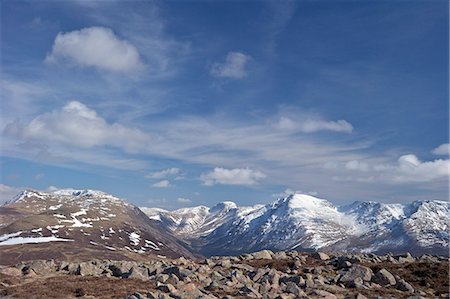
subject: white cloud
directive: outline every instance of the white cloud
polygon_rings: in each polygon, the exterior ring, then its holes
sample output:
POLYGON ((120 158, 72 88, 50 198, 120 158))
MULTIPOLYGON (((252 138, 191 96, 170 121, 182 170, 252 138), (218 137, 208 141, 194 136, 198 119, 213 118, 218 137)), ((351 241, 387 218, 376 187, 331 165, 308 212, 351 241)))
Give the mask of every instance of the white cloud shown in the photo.
POLYGON ((191 200, 187 198, 179 197, 178 199, 177 197, 177 202, 182 203, 190 203, 191 201, 191 200))
POLYGON ((291 130, 300 131, 306 133, 313 133, 319 131, 330 131, 347 133, 351 133, 353 130, 353 126, 348 122, 346 120, 328 121, 320 119, 308 119, 303 116, 300 116, 298 121, 288 117, 282 116, 276 124, 275 126, 279 129, 286 130, 291 130))
MULTIPOLYGON (((344 164, 343 167, 349 171, 357 171, 361 172, 358 176, 350 175, 333 176, 333 181, 349 181, 364 182, 368 183, 373 182, 382 182, 390 184, 417 183, 426 183, 439 180, 448 179, 450 167, 450 160, 437 159, 430 161, 421 161, 415 154, 407 154, 399 157, 395 163, 372 163, 361 161, 351 161, 344 164), (365 175, 360 175, 362 171, 365 175)), ((336 164, 332 167, 337 168, 342 167, 336 164)))
POLYGON ((318 192, 314 191, 304 192, 306 191, 291 189, 292 188, 288 188, 283 191, 279 193, 272 194, 273 197, 280 198, 284 198, 290 195, 297 194, 308 194, 313 196, 317 196, 318 194, 318 192))
POLYGON ((345 164, 345 168, 351 170, 368 171, 369 169, 369 165, 365 162, 360 161, 356 160, 353 160, 346 163, 345 164))
POLYGON ((161 180, 161 181, 154 183, 152 186, 156 188, 166 188, 171 186, 169 181, 167 180, 161 180))
POLYGON ((67 61, 76 64, 80 66, 95 67, 102 70, 127 73, 139 71, 143 66, 140 56, 136 48, 127 41, 117 37, 111 29, 103 27, 90 27, 65 33, 58 33, 54 41, 51 53, 47 55, 45 62, 52 62, 67 61))
POLYGON ((94 111, 78 101, 73 101, 68 103, 60 110, 56 110, 52 112, 43 114, 35 118, 28 124, 24 126, 16 122, 8 124, 5 129, 6 133, 31 140, 46 141, 53 143, 56 142, 77 147, 88 148, 98 146, 111 146, 122 149, 129 152, 135 152, 143 148, 151 139, 148 135, 137 129, 127 127, 117 123, 109 124, 94 111))
POLYGON ((229 52, 226 56, 225 60, 222 64, 217 62, 212 65, 211 69, 211 73, 213 76, 220 77, 237 79, 241 79, 247 76, 247 72, 246 68, 249 61, 250 61, 251 57, 243 53, 237 52, 229 52))
POLYGON ((446 144, 441 144, 441 145, 434 149, 433 149, 432 153, 436 155, 449 155, 450 150, 450 146, 449 143, 444 143, 446 144))
POLYGON ((225 168, 216 167, 214 170, 208 173, 201 174, 200 179, 205 186, 211 186, 216 184, 233 185, 253 185, 257 184, 259 180, 263 179, 267 176, 261 172, 246 168, 225 169, 225 168))
POLYGON ((177 168, 168 168, 166 169, 165 169, 147 174, 147 175, 144 176, 149 179, 162 179, 176 176, 178 177, 181 173, 181 169, 177 168))

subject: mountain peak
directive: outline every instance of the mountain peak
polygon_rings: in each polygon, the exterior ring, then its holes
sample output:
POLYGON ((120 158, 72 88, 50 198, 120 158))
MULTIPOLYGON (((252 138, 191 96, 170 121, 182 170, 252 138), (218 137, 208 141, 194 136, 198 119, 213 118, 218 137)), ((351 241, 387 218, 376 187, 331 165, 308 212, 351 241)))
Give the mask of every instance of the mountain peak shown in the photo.
POLYGON ((226 210, 227 211, 232 209, 236 209, 237 207, 236 203, 235 203, 231 201, 225 201, 217 204, 210 209, 210 212, 214 212, 226 210))
POLYGON ((330 202, 324 199, 321 199, 310 195, 298 193, 295 193, 290 195, 282 200, 283 203, 286 203, 289 208, 294 209, 310 209, 308 210, 314 209, 321 208, 325 206, 328 207, 334 207, 330 202))

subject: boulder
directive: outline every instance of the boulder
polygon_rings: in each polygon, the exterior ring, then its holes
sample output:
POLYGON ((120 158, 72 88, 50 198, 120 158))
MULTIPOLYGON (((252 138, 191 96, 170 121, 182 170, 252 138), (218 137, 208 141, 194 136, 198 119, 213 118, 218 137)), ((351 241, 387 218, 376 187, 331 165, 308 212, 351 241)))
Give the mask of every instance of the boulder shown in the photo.
POLYGON ((364 266, 358 265, 353 265, 350 269, 343 274, 339 281, 345 284, 354 281, 355 279, 360 278, 364 281, 369 281, 371 280, 373 275, 373 271, 369 268, 364 266))
POLYGON ((329 255, 326 254, 322 252, 314 252, 312 255, 313 258, 324 261, 330 259, 329 255))
POLYGON ((126 276, 126 278, 136 279, 143 280, 149 280, 148 269, 144 267, 140 267, 134 266, 134 267, 130 269, 130 270, 126 276))
POLYGON ((171 293, 176 292, 176 288, 173 285, 169 284, 159 284, 157 287, 157 289, 163 292, 167 293, 171 293))
POLYGON ((267 259, 271 260, 272 258, 273 252, 269 250, 264 250, 260 251, 252 253, 253 258, 256 259, 267 259))
POLYGON ((408 292, 414 293, 414 289, 411 284, 402 279, 397 279, 397 281, 396 288, 401 291, 408 292))
POLYGON ((0 273, 5 275, 12 276, 20 276, 22 275, 22 271, 15 267, 6 267, 1 269, 0 268, 0 273))
POLYGON ((98 276, 102 274, 104 270, 97 265, 91 262, 83 262, 79 264, 75 271, 76 276, 77 275, 86 276, 98 276))
POLYGON ((396 284, 396 280, 395 278, 390 272, 383 268, 377 272, 375 274, 372 278, 372 281, 382 286, 390 285, 394 285, 396 284))

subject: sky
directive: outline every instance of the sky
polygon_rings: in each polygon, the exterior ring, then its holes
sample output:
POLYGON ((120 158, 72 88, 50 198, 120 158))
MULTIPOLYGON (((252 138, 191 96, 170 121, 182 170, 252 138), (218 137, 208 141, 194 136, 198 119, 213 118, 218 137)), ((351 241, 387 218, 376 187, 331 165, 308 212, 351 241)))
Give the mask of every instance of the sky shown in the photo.
POLYGON ((200 205, 211 206, 227 199, 243 205, 267 203, 292 192, 307 193, 343 206, 354 201, 404 202, 433 199, 448 200, 449 160, 449 9, 447 1, 85 1, 17 1, 1 0, 1 173, 0 196, 2 202, 25 188, 51 191, 60 188, 90 189, 101 190, 126 199, 137 205, 170 209, 200 205))

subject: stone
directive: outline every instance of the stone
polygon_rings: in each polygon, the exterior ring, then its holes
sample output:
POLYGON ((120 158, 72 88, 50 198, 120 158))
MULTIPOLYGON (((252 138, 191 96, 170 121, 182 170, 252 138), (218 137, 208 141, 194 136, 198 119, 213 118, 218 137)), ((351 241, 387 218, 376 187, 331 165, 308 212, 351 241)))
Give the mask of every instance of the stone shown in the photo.
POLYGON ((262 298, 262 296, 257 290, 252 287, 248 286, 245 286, 239 289, 239 293, 248 297, 258 298, 262 298))
POLYGON ((176 288, 173 285, 169 284, 161 284, 156 288, 159 290, 163 292, 168 293, 176 292, 176 288))
POLYGON ((126 261, 117 261, 110 264, 109 264, 108 268, 112 273, 113 276, 118 277, 122 277, 127 276, 130 270, 133 266, 137 266, 137 264, 136 262, 126 261))
POLYGON ((3 274, 11 276, 20 276, 22 275, 22 271, 15 267, 6 267, 1 269, 0 268, 0 273, 3 274))
POLYGON ((261 251, 260 251, 252 253, 253 258, 256 259, 267 259, 271 260, 273 252, 269 250, 263 250, 261 251))
POLYGON ((358 265, 353 265, 350 269, 343 274, 339 281, 345 284, 353 281, 357 278, 361 278, 364 281, 369 281, 371 280, 373 275, 373 271, 369 268, 364 266, 358 265))
POLYGON ((285 292, 293 294, 298 297, 304 296, 306 295, 296 284, 292 282, 288 282, 286 285, 285 290, 285 292))
POLYGON ((315 295, 319 297, 319 298, 330 299, 337 299, 336 295, 333 294, 327 291, 323 290, 314 290, 313 293, 315 295))
POLYGON ((390 285, 394 285, 396 284, 396 280, 395 278, 390 272, 383 268, 377 272, 375 274, 372 278, 372 281, 382 286, 390 285))
POLYGON ((49 274, 56 271, 56 265, 53 260, 36 260, 28 263, 28 265, 29 269, 34 271, 37 275, 44 275, 49 274))
POLYGON ((190 275, 190 271, 177 266, 174 266, 167 268, 161 273, 165 274, 169 274, 168 275, 172 274, 178 277, 178 279, 183 281, 184 279, 190 275))
POLYGON ((284 260, 289 258, 287 254, 285 253, 287 252, 281 251, 279 252, 277 252, 273 254, 272 258, 278 260, 284 260))
POLYGON ((324 261, 330 259, 329 255, 326 254, 322 252, 314 252, 312 255, 313 258, 324 261))
POLYGON ((131 295, 126 298, 129 299, 147 299, 148 297, 149 296, 144 296, 144 295, 138 292, 136 292, 131 295))
POLYGON ((130 269, 130 270, 126 276, 126 278, 136 279, 143 280, 147 280, 149 279, 148 270, 147 268, 141 267, 136 267, 136 266, 130 269))
POLYGON ((367 297, 359 293, 358 293, 355 298, 356 299, 369 299, 367 297))
POLYGON ((225 259, 221 261, 216 264, 216 265, 220 266, 224 268, 231 268, 232 265, 230 260, 229 259, 225 259))
POLYGON ((397 281, 396 288, 401 291, 410 292, 414 292, 414 288, 409 283, 402 279, 397 279, 397 281))
POLYGON ((410 263, 415 262, 415 258, 408 252, 407 253, 400 255, 396 257, 397 259, 400 263, 410 263))
POLYGON ((102 269, 97 265, 95 265, 91 262, 83 262, 79 264, 75 272, 76 275, 87 276, 98 276, 102 274, 103 273, 103 269, 102 269))
POLYGON ((158 282, 164 283, 168 280, 170 276, 166 274, 158 274, 157 276, 156 274, 155 280, 158 282))

